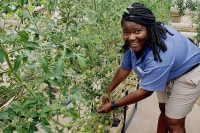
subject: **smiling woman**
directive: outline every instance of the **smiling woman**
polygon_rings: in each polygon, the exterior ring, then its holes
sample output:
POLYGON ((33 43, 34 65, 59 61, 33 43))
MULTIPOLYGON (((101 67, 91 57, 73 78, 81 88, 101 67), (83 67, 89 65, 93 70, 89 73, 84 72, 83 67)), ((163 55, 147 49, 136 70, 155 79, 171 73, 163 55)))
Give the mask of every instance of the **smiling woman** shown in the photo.
MULTIPOLYGON (((5 76, 9 87, 0 87, 0 102, 3 97, 3 102, 15 96, 14 101, 0 111, 0 132, 36 132, 38 126, 41 127, 49 133, 54 132, 68 132, 64 130, 70 130, 74 129, 78 132, 82 129, 92 133, 98 130, 97 124, 103 125, 103 133, 105 128, 111 126, 106 124, 105 120, 112 122, 112 116, 117 116, 117 112, 113 112, 102 116, 93 111, 99 107, 99 97, 105 92, 105 88, 109 81, 114 69, 118 66, 119 60, 121 56, 119 52, 121 45, 123 45, 120 35, 121 31, 120 25, 121 15, 128 5, 134 1, 142 1, 156 13, 158 21, 167 22, 170 0, 165 1, 151 0, 70 0, 0 0, 0 43, 0 78, 5 76), (63 121, 63 115, 67 119, 72 120, 69 122, 63 121), (4 69, 1 63, 10 65, 4 69), (87 114, 82 116, 83 111, 87 114), (57 88, 55 93, 53 88, 57 88), (71 104, 66 104, 71 100, 71 104), (39 11, 36 7, 40 7, 39 11)), ((144 64, 143 67, 136 67, 140 73, 144 74, 144 68, 148 65, 144 64)), ((124 74, 120 74, 121 77, 129 73, 125 69, 124 74)), ((151 50, 146 52, 146 58, 151 50)), ((140 33, 139 29, 136 33, 140 33)))
MULTIPOLYGON (((122 48, 124 55, 121 65, 118 69, 106 92, 108 96, 130 73, 133 70, 137 74, 140 79, 140 89, 136 90, 128 95, 116 101, 108 102, 104 104, 104 106, 97 112, 105 113, 110 112, 112 109, 134 103, 146 98, 156 91, 158 96, 159 105, 161 113, 158 122, 157 133, 169 132, 178 132, 185 133, 185 118, 190 112, 195 102, 200 95, 200 55, 200 49, 187 38, 172 28, 157 21, 152 11, 144 6, 143 4, 137 3, 133 3, 131 7, 126 9, 128 11, 123 13, 121 23, 123 31, 124 44, 122 48), (184 80, 189 79, 191 80, 184 80)), ((107 101, 109 101, 109 97, 107 97, 107 101)))
POLYGON ((143 50, 145 46, 145 42, 147 41, 147 30, 145 26, 138 24, 134 22, 126 21, 124 21, 122 25, 123 33, 124 33, 123 36, 123 40, 127 43, 128 43, 130 48, 135 52, 138 52, 143 50))
MULTIPOLYGON (((154 59, 157 61, 162 61, 162 59, 161 59, 158 51, 160 50, 164 51, 163 52, 167 50, 167 48, 163 39, 167 38, 166 37, 166 32, 170 33, 164 26, 161 22, 157 22, 155 16, 152 11, 148 9, 143 7, 143 5, 136 3, 134 3, 131 8, 127 8, 128 12, 124 12, 123 16, 122 14, 122 19, 121 24, 124 31, 124 28, 128 29, 127 28, 129 27, 124 27, 124 23, 132 22, 139 26, 140 27, 133 27, 139 29, 133 29, 131 26, 129 30, 132 30, 133 33, 134 30, 135 34, 137 32, 139 35, 141 38, 141 36, 145 38, 149 43, 149 47, 151 47, 154 55, 154 59), (143 32, 140 33, 144 34, 139 34, 140 31, 145 31, 143 32), (148 35, 145 35, 146 34, 148 35)), ((124 48, 124 52, 129 48, 129 44, 125 41, 125 43, 123 47, 124 48)), ((136 52, 141 52, 146 48, 142 48, 142 51, 138 51, 136 52)), ((140 53, 139 55, 141 56, 140 53)), ((146 45, 145 47, 147 47, 146 45)))

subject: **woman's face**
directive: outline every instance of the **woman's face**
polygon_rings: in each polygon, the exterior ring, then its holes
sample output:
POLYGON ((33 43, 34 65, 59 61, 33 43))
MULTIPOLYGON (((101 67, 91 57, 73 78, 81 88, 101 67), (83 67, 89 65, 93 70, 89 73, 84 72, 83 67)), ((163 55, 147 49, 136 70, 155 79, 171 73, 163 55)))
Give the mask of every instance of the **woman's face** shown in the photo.
POLYGON ((123 37, 124 41, 128 43, 130 48, 135 52, 140 52, 144 47, 145 43, 147 39, 147 31, 146 27, 140 24, 133 22, 128 21, 124 21, 122 25, 123 33, 123 37))

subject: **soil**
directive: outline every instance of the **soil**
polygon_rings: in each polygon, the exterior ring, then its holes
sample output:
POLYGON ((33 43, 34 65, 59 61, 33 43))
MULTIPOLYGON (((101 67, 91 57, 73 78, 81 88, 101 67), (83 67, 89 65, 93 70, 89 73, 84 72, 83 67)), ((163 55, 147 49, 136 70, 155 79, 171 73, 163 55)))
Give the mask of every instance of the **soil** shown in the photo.
POLYGON ((117 117, 116 120, 115 118, 112 124, 112 127, 117 127, 119 125, 120 121, 117 117))

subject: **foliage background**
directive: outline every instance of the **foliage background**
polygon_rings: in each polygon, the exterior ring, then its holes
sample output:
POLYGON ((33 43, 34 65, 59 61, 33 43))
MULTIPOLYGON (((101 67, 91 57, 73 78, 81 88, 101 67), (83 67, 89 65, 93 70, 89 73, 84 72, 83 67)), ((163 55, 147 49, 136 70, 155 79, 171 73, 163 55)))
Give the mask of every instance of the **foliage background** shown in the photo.
POLYGON ((172 2, 172 6, 176 7, 178 9, 180 17, 181 16, 185 15, 186 10, 187 11, 190 11, 190 13, 192 16, 193 23, 196 24, 196 29, 197 35, 193 38, 196 43, 199 44, 200 42, 200 20, 199 22, 200 18, 200 1, 198 0, 173 0, 172 2))
MULTIPOLYGON (((119 52, 123 43, 121 36, 122 31, 120 26, 121 16, 125 9, 132 4, 135 0, 72 0, 18 0, 14 1, 10 0, 0 0, 0 19, 2 23, 0 31, 0 61, 1 65, 0 74, 3 78, 3 84, 0 88, 2 105, 8 100, 14 96, 14 101, 7 107, 1 108, 0 117, 0 128, 4 132, 11 132, 16 131, 21 133, 26 132, 30 133, 37 131, 39 126, 47 132, 62 132, 66 129, 69 130, 73 129, 82 130, 87 129, 87 131, 93 132, 98 130, 97 125, 104 124, 106 119, 109 118, 108 124, 115 115, 108 114, 112 116, 100 116, 95 113, 100 104, 100 98, 104 93, 106 86, 112 78, 113 72, 119 65, 122 54, 119 52), (60 121, 59 116, 67 117, 68 122, 64 123, 60 121), (90 125, 82 124, 86 121, 93 121, 90 125)), ((169 12, 172 1, 150 0, 137 0, 138 1, 143 3, 154 12, 158 20, 168 24, 169 21, 169 12)))

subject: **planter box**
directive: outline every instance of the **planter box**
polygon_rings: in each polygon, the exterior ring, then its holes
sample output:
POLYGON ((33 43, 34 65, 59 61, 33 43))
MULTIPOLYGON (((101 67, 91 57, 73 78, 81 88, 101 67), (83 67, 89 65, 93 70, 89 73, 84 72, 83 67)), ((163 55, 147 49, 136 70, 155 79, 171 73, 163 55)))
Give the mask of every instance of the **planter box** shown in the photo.
MULTIPOLYGON (((127 112, 126 113, 126 117, 125 128, 124 126, 125 130, 125 132, 128 127, 134 115, 136 110, 137 110, 137 104, 130 104, 132 105, 128 105, 127 112)), ((110 129, 110 133, 121 133, 122 131, 123 126, 124 122, 124 117, 122 114, 119 118, 115 118, 120 122, 115 122, 118 124, 114 127, 113 125, 110 129)))
POLYGON ((122 114, 119 118, 116 118, 116 121, 113 123, 117 125, 114 125, 114 126, 110 128, 110 133, 121 133, 122 128, 124 123, 123 118, 122 114))

